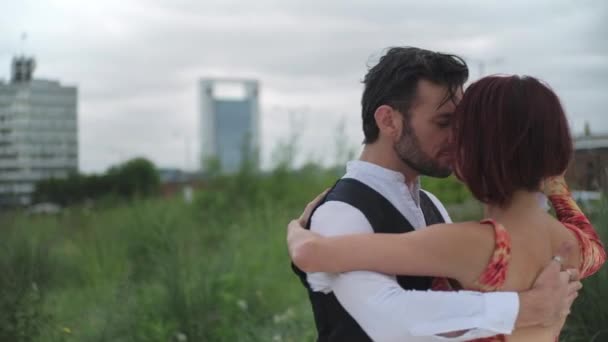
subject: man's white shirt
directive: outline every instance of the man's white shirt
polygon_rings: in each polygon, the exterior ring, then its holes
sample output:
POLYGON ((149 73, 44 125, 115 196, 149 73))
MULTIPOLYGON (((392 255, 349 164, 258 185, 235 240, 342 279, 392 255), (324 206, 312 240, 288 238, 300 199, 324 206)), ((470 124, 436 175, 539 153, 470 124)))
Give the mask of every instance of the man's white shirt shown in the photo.
MULTIPOLYGON (((357 271, 337 274, 321 273, 307 273, 307 280, 313 291, 328 293, 333 292, 340 303, 374 341, 462 341, 499 334, 510 334, 514 328, 519 308, 518 294, 511 292, 480 293, 468 291, 452 292, 426 291, 408 291, 400 287, 395 276, 367 271, 357 271), (464 335, 450 338, 437 336, 446 332, 468 330, 464 335)), ((418 180, 410 189, 406 184, 404 176, 400 173, 366 162, 357 160, 347 163, 347 171, 343 178, 351 178, 366 184, 386 198, 417 229, 425 228, 426 224, 419 202, 420 185, 418 180)), ((311 230, 325 236, 331 236, 373 232, 371 225, 361 211, 343 202, 328 201, 317 209, 311 219, 311 230)), ((452 222, 445 208, 433 194, 426 192, 447 222, 452 222)))

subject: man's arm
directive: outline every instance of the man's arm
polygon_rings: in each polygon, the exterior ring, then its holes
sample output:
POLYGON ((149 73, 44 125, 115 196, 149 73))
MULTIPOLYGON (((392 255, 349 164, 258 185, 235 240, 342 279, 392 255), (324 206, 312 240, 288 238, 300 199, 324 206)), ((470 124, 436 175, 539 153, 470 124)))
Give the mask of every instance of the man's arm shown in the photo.
POLYGON ((518 309, 518 299, 516 293, 489 293, 485 294, 473 292, 407 291, 402 289, 393 277, 372 272, 356 271, 339 275, 333 281, 332 288, 338 300, 374 341, 399 341, 408 340, 413 336, 436 336, 465 330, 465 334, 450 338, 453 341, 462 341, 501 334, 511 334, 518 309))
MULTIPOLYGON (((405 291, 397 283, 395 277, 372 272, 360 271, 333 275, 314 273, 308 275, 308 280, 313 290, 326 292, 332 290, 340 302, 372 339, 380 341, 402 340, 418 336, 432 336, 456 331, 469 330, 466 334, 449 340, 460 341, 512 332, 518 312, 519 302, 517 293, 493 293, 413 291, 405 291)), ((350 205, 340 202, 327 202, 317 209, 312 218, 311 230, 326 236, 369 232, 373 231, 369 223, 361 212, 350 205)))

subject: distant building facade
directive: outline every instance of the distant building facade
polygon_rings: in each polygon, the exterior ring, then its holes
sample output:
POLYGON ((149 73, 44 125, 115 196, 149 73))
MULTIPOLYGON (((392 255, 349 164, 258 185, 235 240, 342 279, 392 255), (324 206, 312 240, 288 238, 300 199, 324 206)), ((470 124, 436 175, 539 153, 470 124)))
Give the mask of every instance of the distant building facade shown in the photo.
POLYGON ((62 86, 58 81, 34 79, 35 60, 33 58, 17 57, 12 60, 11 78, 8 83, 0 81, 0 205, 29 205, 37 181, 50 178, 63 178, 78 170, 77 87, 62 86))
POLYGON ((568 169, 566 175, 570 188, 577 190, 594 191, 602 191, 608 194, 608 135, 589 135, 591 134, 575 138, 575 150, 574 157, 568 169))
POLYGON ((215 159, 218 163, 221 171, 227 173, 233 173, 239 170, 243 161, 248 160, 257 166, 260 134, 259 129, 259 83, 255 80, 231 79, 201 79, 199 91, 201 125, 200 129, 202 160, 202 168, 204 172, 211 168, 210 162, 215 159), (217 86, 224 83, 236 84, 242 88, 242 94, 237 98, 226 98, 219 96, 216 90, 217 86))

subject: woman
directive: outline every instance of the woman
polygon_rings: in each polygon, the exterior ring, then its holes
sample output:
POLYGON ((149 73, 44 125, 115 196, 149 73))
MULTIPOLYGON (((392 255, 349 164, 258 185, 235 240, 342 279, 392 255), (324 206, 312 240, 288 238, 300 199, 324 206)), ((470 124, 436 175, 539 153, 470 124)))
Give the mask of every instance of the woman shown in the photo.
MULTIPOLYGON (((290 254, 296 265, 308 272, 343 272, 357 270, 370 270, 390 274, 403 274, 435 277, 434 290, 520 291, 530 288, 538 274, 562 245, 569 244, 579 247, 570 251, 563 263, 565 267, 578 268, 583 278, 595 273, 606 260, 606 254, 596 232, 588 220, 571 198, 562 176, 570 160, 572 152, 572 144, 566 118, 558 98, 548 87, 532 77, 506 76, 492 76, 481 79, 470 86, 458 106, 453 119, 454 169, 457 177, 465 183, 475 197, 485 204, 485 217, 482 221, 435 225, 407 234, 362 234, 326 238, 301 228, 308 217, 290 223, 288 237, 290 254), (542 188, 549 197, 557 214, 556 220, 539 205, 535 193, 542 188)), ((515 330, 508 341, 556 341, 564 321, 554 327, 537 327, 515 330)), ((482 341, 507 341, 507 336, 499 335, 482 341)))

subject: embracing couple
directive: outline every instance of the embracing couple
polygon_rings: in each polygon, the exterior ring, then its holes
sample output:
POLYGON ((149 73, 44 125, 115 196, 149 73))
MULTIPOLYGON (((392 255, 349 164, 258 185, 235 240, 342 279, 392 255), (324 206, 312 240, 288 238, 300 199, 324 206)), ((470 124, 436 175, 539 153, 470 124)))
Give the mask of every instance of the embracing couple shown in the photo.
POLYGON ((288 244, 295 271, 308 291, 320 341, 556 341, 581 284, 579 280, 596 272, 606 260, 606 253, 592 225, 572 199, 562 176, 572 156, 572 142, 566 117, 558 98, 548 86, 532 76, 486 76, 462 91, 469 74, 465 62, 459 57, 411 47, 391 47, 366 74, 361 102, 364 149, 359 159, 348 163, 346 174, 331 188, 309 204, 300 218, 288 225, 288 244), (486 208, 482 221, 453 223, 441 202, 432 194, 420 188, 419 175, 443 178, 454 173, 486 208), (547 213, 542 192, 548 197, 556 213, 556 218, 547 213))

